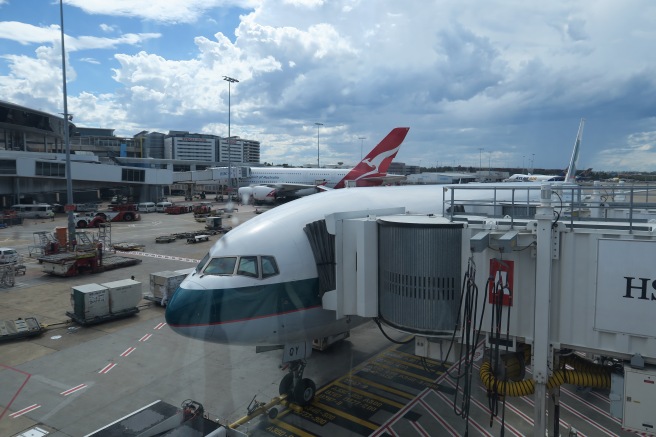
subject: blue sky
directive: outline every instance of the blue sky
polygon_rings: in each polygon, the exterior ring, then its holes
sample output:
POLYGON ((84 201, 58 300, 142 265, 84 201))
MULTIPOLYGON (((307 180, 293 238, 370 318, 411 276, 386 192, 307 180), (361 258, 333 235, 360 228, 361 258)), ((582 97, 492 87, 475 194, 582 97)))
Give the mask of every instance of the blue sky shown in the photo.
MULTIPOLYGON (((395 126, 411 127, 396 160, 422 166, 442 165, 564 168, 568 162, 581 117, 586 121, 578 168, 656 171, 656 61, 652 51, 656 43, 656 3, 649 0, 552 1, 535 4, 512 0, 494 2, 359 0, 64 0, 69 110, 78 126, 113 128, 119 136, 131 136, 139 132, 179 130, 220 135, 228 134, 228 87, 222 76, 236 77, 240 82, 231 86, 231 134, 262 142, 262 162, 299 165, 316 162, 316 122, 320 122, 321 163, 357 163, 362 145, 367 152, 395 126)), ((53 113, 63 112, 58 1, 45 0, 0 0, 0 99, 53 113)))

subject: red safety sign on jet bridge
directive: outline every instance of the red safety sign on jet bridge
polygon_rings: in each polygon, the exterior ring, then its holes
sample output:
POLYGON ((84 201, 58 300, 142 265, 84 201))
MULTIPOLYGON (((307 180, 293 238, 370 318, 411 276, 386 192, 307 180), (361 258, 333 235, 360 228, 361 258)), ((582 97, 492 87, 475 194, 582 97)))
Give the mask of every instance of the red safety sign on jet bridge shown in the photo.
POLYGON ((490 278, 494 278, 493 282, 489 282, 488 288, 489 304, 498 303, 499 293, 502 293, 501 304, 504 306, 512 306, 513 292, 514 262, 510 261, 495 259, 490 259, 490 278))

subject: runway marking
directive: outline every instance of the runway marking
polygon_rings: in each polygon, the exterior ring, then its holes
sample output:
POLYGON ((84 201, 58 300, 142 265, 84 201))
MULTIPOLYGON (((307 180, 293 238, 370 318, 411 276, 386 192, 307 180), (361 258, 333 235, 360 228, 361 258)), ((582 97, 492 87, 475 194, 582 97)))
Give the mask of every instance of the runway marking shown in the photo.
POLYGON ((372 423, 368 421, 364 420, 340 410, 329 406, 315 400, 312 405, 318 408, 322 409, 347 420, 365 427, 375 431, 379 428, 379 425, 372 423))
POLYGON ((74 393, 87 387, 87 384, 81 384, 77 386, 67 390, 60 393, 60 395, 67 396, 74 393))
POLYGON ((454 436, 458 436, 459 434, 455 428, 454 428, 436 411, 426 402, 424 398, 421 398, 419 402, 429 413, 432 416, 445 428, 454 436))
POLYGON ((354 393, 358 393, 364 397, 373 399, 398 408, 401 408, 405 405, 372 393, 370 393, 352 386, 347 385, 340 381, 336 381, 334 384, 337 386, 341 387, 354 393))
POLYGON ((119 356, 124 357, 126 357, 130 355, 136 348, 134 347, 130 347, 119 356))
POLYGON ((283 422, 279 420, 275 420, 273 425, 271 425, 265 429, 275 435, 282 435, 278 429, 274 429, 277 427, 281 428, 292 433, 292 435, 303 437, 311 437, 315 434, 308 433, 287 423, 283 422))
POLYGON ((147 334, 145 335, 139 339, 139 342, 145 342, 152 337, 152 334, 147 334))
POLYGON ((351 380, 360 384, 361 385, 363 384, 394 394, 407 399, 414 399, 415 395, 390 387, 368 380, 357 375, 350 375, 351 380))
POLYGON ((13 418, 17 418, 29 412, 37 409, 41 407, 42 406, 38 404, 34 404, 30 406, 18 411, 11 414, 9 416, 13 418))
POLYGON ((430 437, 429 433, 424 429, 425 428, 415 421, 409 421, 410 425, 414 428, 417 433, 421 435, 426 437, 430 437))
POLYGON ((156 330, 160 330, 165 326, 168 324, 164 322, 162 322, 160 323, 152 329, 156 330))
POLYGON ((110 363, 98 372, 100 374, 105 374, 112 370, 116 365, 116 363, 110 363))
POLYGON ((13 396, 0 415, 0 419, 2 419, 7 411, 11 406, 17 397, 23 389, 29 380, 32 375, 28 373, 12 367, 6 366, 0 363, 0 367, 14 371, 18 372, 26 376, 25 380, 23 382, 19 388, 13 396))
POLYGON ((201 260, 197 259, 187 258, 168 255, 163 255, 159 254, 142 252, 138 251, 135 251, 130 254, 153 258, 180 261, 192 263, 197 263, 201 260))

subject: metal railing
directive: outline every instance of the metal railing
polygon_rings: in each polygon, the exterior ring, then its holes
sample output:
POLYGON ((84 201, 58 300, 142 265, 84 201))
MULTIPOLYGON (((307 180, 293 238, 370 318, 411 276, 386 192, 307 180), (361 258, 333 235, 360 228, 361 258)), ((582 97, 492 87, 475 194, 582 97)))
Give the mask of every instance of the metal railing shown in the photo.
MULTIPOLYGON (((572 227, 576 221, 621 222, 628 225, 631 232, 638 223, 656 223, 656 186, 648 184, 597 183, 586 185, 551 183, 552 196, 550 205, 554 208, 555 220, 567 220, 572 227)), ((532 219, 540 202, 540 193, 542 184, 509 184, 480 184, 446 185, 443 191, 443 215, 451 220, 459 215, 509 219, 512 227, 516 219, 532 219)))

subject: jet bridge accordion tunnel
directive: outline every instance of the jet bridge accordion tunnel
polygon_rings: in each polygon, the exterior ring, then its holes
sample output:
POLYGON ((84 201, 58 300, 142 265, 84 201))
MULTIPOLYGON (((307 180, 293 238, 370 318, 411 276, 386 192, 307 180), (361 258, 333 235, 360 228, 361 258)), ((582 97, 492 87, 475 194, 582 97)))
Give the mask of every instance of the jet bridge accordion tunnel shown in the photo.
POLYGON ((343 218, 320 220, 306 225, 305 232, 313 251, 318 274, 319 292, 325 309, 335 310, 337 318, 353 315, 378 318, 390 326, 405 332, 427 336, 452 335, 457 323, 460 299, 461 261, 463 224, 450 222, 442 217, 421 215, 389 215, 361 217, 351 215, 343 218))
POLYGON ((378 274, 379 300, 379 318, 391 326, 406 332, 431 336, 452 333, 457 322, 460 296, 462 223, 455 223, 433 219, 423 220, 419 217, 401 217, 382 218, 378 220, 379 269, 378 274))

